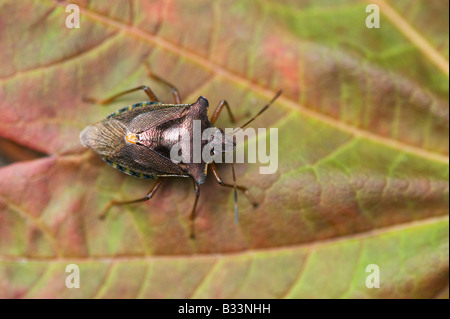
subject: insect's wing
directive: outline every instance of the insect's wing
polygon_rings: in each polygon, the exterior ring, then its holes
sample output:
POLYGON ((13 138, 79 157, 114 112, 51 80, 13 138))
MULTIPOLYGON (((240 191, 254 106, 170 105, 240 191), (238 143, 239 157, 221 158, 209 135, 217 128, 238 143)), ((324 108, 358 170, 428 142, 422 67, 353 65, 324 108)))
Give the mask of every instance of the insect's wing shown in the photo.
POLYGON ((129 111, 121 113, 112 117, 112 118, 121 122, 127 127, 130 132, 137 133, 150 130, 167 122, 174 119, 180 119, 188 112, 190 105, 156 104, 132 109, 129 111))
POLYGON ((137 144, 127 144, 117 150, 111 157, 107 158, 114 163, 127 168, 132 171, 145 175, 162 176, 188 176, 177 163, 172 162, 170 159, 147 147, 137 144))
POLYGON ((84 146, 89 147, 98 153, 99 155, 108 157, 115 153, 117 149, 121 148, 125 143, 124 137, 126 134, 126 128, 124 124, 118 121, 113 119, 109 119, 104 121, 98 122, 85 128, 80 134, 80 138, 81 142, 84 146))

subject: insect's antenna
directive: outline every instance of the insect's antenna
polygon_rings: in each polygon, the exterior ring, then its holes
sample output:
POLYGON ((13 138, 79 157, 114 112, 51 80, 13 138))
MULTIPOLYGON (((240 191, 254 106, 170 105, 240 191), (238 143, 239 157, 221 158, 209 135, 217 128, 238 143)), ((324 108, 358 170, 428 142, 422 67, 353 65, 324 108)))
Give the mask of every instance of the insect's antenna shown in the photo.
POLYGON ((269 108, 271 104, 273 104, 276 99, 282 94, 282 90, 279 90, 272 100, 266 105, 254 116, 252 118, 239 128, 234 131, 236 131, 240 129, 242 129, 248 125, 252 122, 264 112, 269 108))
POLYGON ((234 203, 235 219, 235 223, 238 224, 239 220, 238 202, 237 193, 236 175, 235 174, 234 165, 232 162, 231 165, 233 178, 234 194, 234 203))

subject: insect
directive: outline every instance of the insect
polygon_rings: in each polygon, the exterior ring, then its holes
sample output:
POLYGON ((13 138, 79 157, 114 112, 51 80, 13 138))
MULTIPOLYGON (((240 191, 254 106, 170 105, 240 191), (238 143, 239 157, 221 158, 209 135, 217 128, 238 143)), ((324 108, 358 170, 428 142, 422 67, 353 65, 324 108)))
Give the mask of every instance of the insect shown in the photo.
MULTIPOLYGON (((234 150, 236 146, 235 137, 225 134, 223 130, 215 127, 214 125, 222 111, 226 108, 233 124, 235 120, 228 103, 222 100, 209 120, 208 115, 209 102, 202 95, 193 104, 182 104, 179 92, 175 87, 151 71, 149 65, 145 64, 146 70, 149 77, 164 84, 172 89, 174 104, 161 103, 151 89, 147 86, 141 86, 124 91, 103 100, 92 98, 85 98, 86 102, 106 105, 124 95, 141 90, 145 92, 149 101, 137 103, 119 110, 111 114, 104 119, 85 128, 80 134, 80 140, 83 145, 92 149, 107 163, 113 167, 125 173, 139 178, 156 180, 145 197, 127 201, 111 200, 106 206, 101 215, 103 219, 111 207, 142 202, 152 198, 164 180, 159 177, 183 177, 192 179, 195 192, 195 200, 190 216, 190 237, 195 238, 194 222, 196 215, 196 209, 200 191, 199 185, 205 181, 209 168, 218 184, 224 187, 234 188, 235 196, 235 211, 237 215, 237 190, 242 191, 249 199, 254 207, 258 205, 251 197, 247 188, 236 183, 233 165, 233 184, 223 182, 216 167, 214 162, 207 163, 203 159, 199 162, 195 163, 192 159, 193 154, 189 153, 189 160, 184 162, 176 162, 171 159, 170 153, 175 144, 181 144, 181 154, 185 149, 192 149, 192 140, 182 143, 185 134, 193 135, 193 123, 196 119, 201 125, 202 132, 206 129, 213 129, 221 138, 219 143, 215 142, 211 151, 220 156, 226 150, 234 150)), ((267 109, 281 94, 281 90, 263 109, 240 128, 249 124, 267 109)), ((201 145, 202 151, 205 146, 205 140, 201 145)))

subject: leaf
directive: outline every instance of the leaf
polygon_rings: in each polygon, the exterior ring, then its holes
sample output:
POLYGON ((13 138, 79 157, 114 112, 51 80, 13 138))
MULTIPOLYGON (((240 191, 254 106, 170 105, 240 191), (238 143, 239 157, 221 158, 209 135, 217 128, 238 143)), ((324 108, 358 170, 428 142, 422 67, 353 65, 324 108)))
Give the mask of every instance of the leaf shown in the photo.
MULTIPOLYGON (((448 295, 448 218, 449 164, 448 69, 436 60, 448 62, 448 3, 429 1, 377 1, 382 13, 380 29, 366 29, 366 1, 167 1, 157 0, 149 2, 78 1, 81 13, 80 29, 65 28, 65 2, 39 1, 31 4, 14 1, 0 1, 0 56, 0 137, 46 155, 42 158, 0 167, 0 296, 34 298, 115 298, 428 298, 448 295), (171 91, 147 77, 142 61, 149 61, 153 71, 178 87, 186 104, 194 101, 201 95, 207 97, 212 108, 225 98, 238 117, 254 114, 282 88, 284 94, 252 126, 278 128, 278 171, 272 175, 259 175, 259 164, 237 164, 238 184, 247 185, 260 204, 255 210, 243 196, 239 196, 240 222, 234 223, 232 190, 219 187, 211 177, 202 187, 196 222, 197 239, 189 240, 189 216, 194 199, 191 182, 179 178, 165 183, 151 201, 112 209, 106 221, 97 217, 110 199, 125 200, 144 196, 152 184, 129 176, 106 165, 93 152, 82 147, 77 136, 83 128, 122 107, 146 98, 140 91, 105 107, 84 103, 83 96, 103 97, 147 83, 163 101, 171 101, 171 91), (80 266, 80 289, 70 289, 65 286, 68 263, 80 266), (380 268, 380 289, 366 288, 367 266, 375 263, 380 268)), ((225 164, 219 169, 224 181, 231 181, 230 168, 225 164)), ((217 124, 222 127, 232 126, 225 115, 217 124)), ((256 141, 251 139, 246 148, 254 147, 256 141)))

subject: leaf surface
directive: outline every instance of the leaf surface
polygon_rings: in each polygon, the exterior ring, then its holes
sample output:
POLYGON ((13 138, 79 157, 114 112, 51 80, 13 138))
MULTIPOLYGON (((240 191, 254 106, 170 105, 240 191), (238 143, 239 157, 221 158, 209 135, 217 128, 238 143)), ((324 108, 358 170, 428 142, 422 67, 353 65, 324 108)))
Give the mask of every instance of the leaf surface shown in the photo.
MULTIPOLYGON (((66 14, 64 2, 38 1, 28 4, 11 1, 0 1, 0 36, 2 64, 0 68, 0 137, 47 155, 42 158, 0 167, 0 297, 195 298, 426 298, 443 296, 448 288, 448 153, 449 149, 448 72, 434 57, 448 63, 448 4, 436 1, 395 2, 377 1, 381 8, 381 29, 367 29, 366 1, 157 1, 143 2, 80 1, 81 28, 68 30, 65 25, 66 14), (171 102, 171 91, 146 76, 143 60, 150 62, 152 71, 178 87, 185 103, 192 103, 201 95, 207 97, 212 109, 225 98, 238 117, 256 113, 282 88, 284 94, 252 126, 278 129, 278 170, 274 175, 259 174, 260 164, 240 164, 236 167, 239 184, 247 185, 260 206, 254 210, 244 196, 239 196, 240 222, 235 225, 232 190, 219 187, 211 176, 202 186, 196 221, 196 241, 189 240, 189 214, 195 198, 190 180, 170 179, 148 203, 114 208, 104 222, 97 217, 110 199, 123 200, 144 197, 152 183, 130 177, 108 166, 78 142, 81 129, 118 109, 145 99, 140 91, 103 107, 82 102, 85 96, 103 98, 138 85, 150 85, 161 100, 171 102), (67 264, 80 265, 81 289, 68 289, 65 284, 67 264), (366 288, 367 265, 378 264, 381 275, 380 289, 366 288), (426 43, 418 46, 417 36, 426 43)), ((219 168, 224 181, 231 181, 231 170, 225 164, 219 168)), ((221 127, 232 127, 226 115, 216 123, 221 127)), ((260 143, 251 139, 244 147, 251 148, 260 143)))

